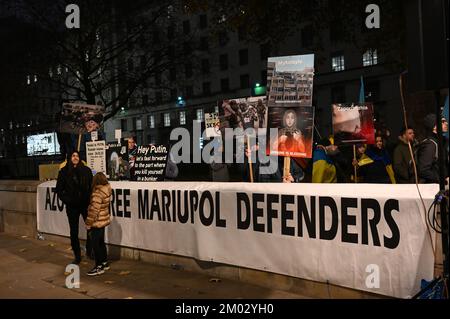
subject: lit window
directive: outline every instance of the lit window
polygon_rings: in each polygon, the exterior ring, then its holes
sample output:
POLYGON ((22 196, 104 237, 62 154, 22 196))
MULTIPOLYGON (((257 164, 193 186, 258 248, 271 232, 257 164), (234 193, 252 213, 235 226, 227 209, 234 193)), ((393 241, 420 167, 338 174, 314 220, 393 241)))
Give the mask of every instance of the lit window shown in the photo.
POLYGON ((38 80, 37 75, 34 75, 34 82, 37 82, 38 80))
POLYGON ((136 119, 136 130, 142 130, 142 120, 140 119, 136 119))
POLYGON ((170 127, 170 113, 164 113, 164 127, 170 127))
POLYGON ((154 115, 150 115, 148 118, 148 124, 149 128, 154 128, 155 126, 155 124, 154 115))
POLYGON ((332 57, 332 70, 336 72, 341 71, 342 71, 345 69, 344 62, 344 55, 338 55, 332 57))
POLYGON ((197 109, 196 111, 197 117, 197 121, 203 122, 202 121, 204 120, 204 116, 203 109, 197 109))
POLYGON ((185 125, 186 123, 186 112, 184 111, 180 111, 180 120, 179 118, 180 122, 180 125, 185 125))
POLYGON ((53 72, 51 68, 49 68, 49 77, 52 78, 53 74, 53 72))
POLYGON ((215 113, 219 113, 219 107, 217 106, 215 106, 215 113))
POLYGON ((30 77, 31 76, 27 75, 27 85, 30 85, 31 81, 30 77))
POLYGON ((61 75, 62 70, 60 65, 58 65, 57 70, 57 74, 60 75, 61 75))
POLYGON ((363 66, 370 66, 375 65, 378 63, 377 50, 372 49, 368 49, 363 55, 363 66))

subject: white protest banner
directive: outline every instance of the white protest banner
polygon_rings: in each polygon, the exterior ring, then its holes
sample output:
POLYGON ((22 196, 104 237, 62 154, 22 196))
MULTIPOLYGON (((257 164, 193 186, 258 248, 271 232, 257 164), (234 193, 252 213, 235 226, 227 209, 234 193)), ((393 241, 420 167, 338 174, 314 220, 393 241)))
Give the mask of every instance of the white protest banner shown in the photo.
MULTIPOLYGON (((184 256, 271 272, 402 298, 411 296, 420 291, 420 279, 433 280, 434 265, 433 244, 428 233, 424 218, 425 214, 415 185, 347 184, 271 184, 184 182, 111 182, 113 193, 111 205, 112 221, 105 231, 106 243, 184 256), (371 269, 379 269, 379 286, 371 284, 371 269)), ((39 184, 37 198, 37 227, 40 232, 69 236, 69 228, 63 204, 58 199, 55 192, 55 181, 39 184)), ((433 184, 419 185, 426 207, 430 206, 438 189, 438 185, 433 184)))

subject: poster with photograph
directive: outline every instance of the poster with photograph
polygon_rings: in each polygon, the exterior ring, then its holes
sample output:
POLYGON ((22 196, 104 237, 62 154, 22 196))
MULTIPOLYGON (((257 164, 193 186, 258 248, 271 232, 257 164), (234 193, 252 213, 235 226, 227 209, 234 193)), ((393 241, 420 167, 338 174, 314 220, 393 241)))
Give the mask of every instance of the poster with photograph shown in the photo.
POLYGON ((87 165, 92 171, 94 175, 98 172, 106 173, 105 150, 105 145, 106 147, 105 141, 94 141, 90 142, 86 142, 86 153, 87 165))
POLYGON ((314 71, 314 54, 300 55, 274 57, 268 58, 267 73, 267 86, 268 106, 271 107, 281 103, 295 103, 304 106, 312 106, 313 83, 314 71))
POLYGON ((274 106, 280 103, 296 103, 305 106, 312 106, 313 83, 314 75, 314 54, 308 54, 304 55, 295 55, 275 57, 268 58, 267 63, 267 89, 268 103, 269 107, 274 106))
POLYGON ((206 136, 209 138, 214 137, 221 136, 219 114, 217 113, 205 113, 205 118, 206 136))
POLYGON ((265 96, 256 96, 258 97, 236 98, 238 99, 223 100, 218 102, 220 123, 220 128, 241 128, 244 130, 248 128, 261 129, 265 129, 267 118, 267 100, 265 96))
POLYGON ((130 180, 129 164, 127 160, 128 158, 128 149, 126 144, 122 143, 123 144, 108 144, 106 147, 107 176, 109 180, 115 181, 124 180, 130 180))
POLYGON ((98 105, 81 104, 71 103, 63 103, 62 110, 60 116, 59 132, 66 133, 79 134, 83 134, 88 132, 97 131, 100 127, 103 121, 103 115, 105 111, 104 106, 98 105))
POLYGON ((345 144, 355 144, 359 143, 370 144, 375 144, 375 134, 373 116, 373 105, 370 103, 353 103, 349 104, 332 104, 332 121, 334 138, 334 142, 336 145, 345 144))
POLYGON ((279 107, 268 107, 268 129, 274 128, 278 129, 278 133, 274 136, 270 135, 270 130, 267 131, 267 154, 277 156, 285 156, 305 158, 312 158, 313 133, 314 117, 314 107, 308 106, 302 106, 298 104, 286 103, 288 104, 279 104, 279 107))
POLYGON ((131 178, 135 181, 150 182, 160 181, 164 181, 169 152, 169 148, 165 145, 150 145, 146 146, 138 146, 136 153, 135 164, 133 178, 131 178))

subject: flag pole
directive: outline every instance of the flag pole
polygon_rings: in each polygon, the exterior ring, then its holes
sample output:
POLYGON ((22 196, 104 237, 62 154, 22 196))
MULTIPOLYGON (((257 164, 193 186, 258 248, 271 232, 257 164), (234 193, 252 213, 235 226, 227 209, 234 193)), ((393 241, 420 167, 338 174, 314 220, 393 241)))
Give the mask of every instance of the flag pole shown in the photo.
MULTIPOLYGON (((354 165, 354 182, 357 183, 357 167, 358 166, 354 165)), ((354 143, 353 147, 353 151, 354 159, 356 162, 356 146, 354 143)))

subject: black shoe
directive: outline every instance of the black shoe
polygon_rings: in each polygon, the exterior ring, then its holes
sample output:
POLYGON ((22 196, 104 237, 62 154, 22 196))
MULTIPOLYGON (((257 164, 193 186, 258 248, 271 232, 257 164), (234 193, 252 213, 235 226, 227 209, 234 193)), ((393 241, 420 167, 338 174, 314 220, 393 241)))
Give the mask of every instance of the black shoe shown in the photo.
POLYGON ((70 263, 73 264, 79 265, 81 262, 81 258, 76 258, 70 263))
POLYGON ((103 274, 105 272, 103 268, 103 266, 97 266, 92 269, 92 270, 87 273, 88 276, 95 276, 103 274))
POLYGON ((106 261, 102 263, 102 266, 104 270, 109 270, 110 269, 110 265, 109 262, 106 261))

